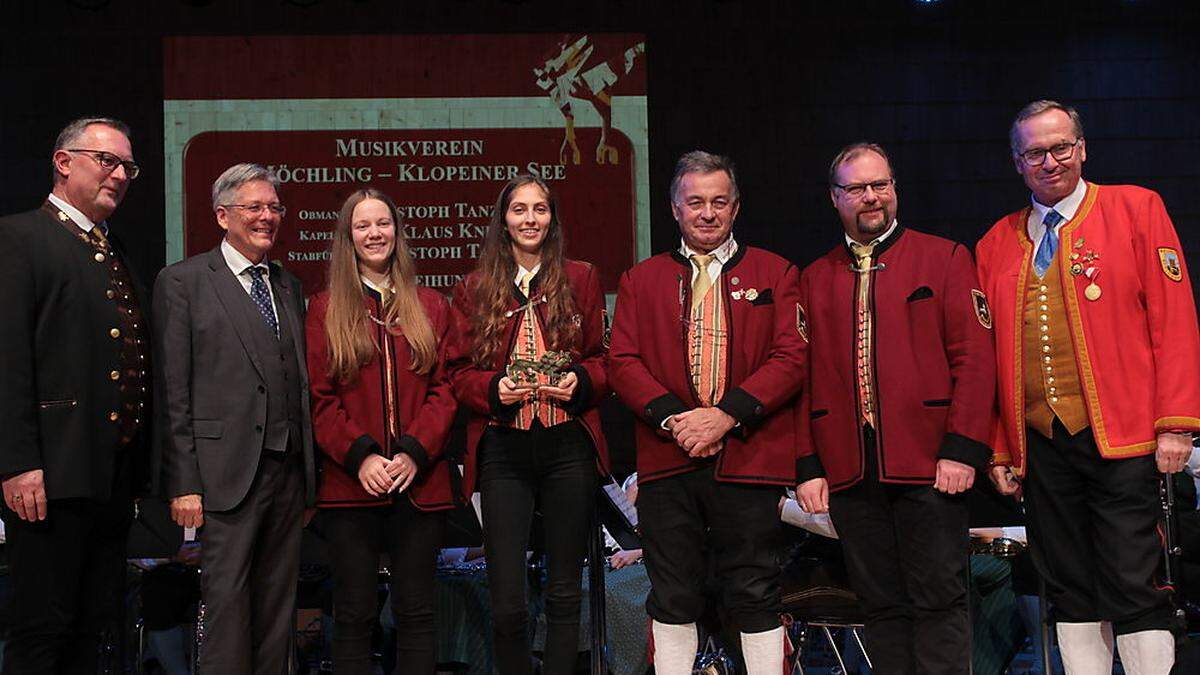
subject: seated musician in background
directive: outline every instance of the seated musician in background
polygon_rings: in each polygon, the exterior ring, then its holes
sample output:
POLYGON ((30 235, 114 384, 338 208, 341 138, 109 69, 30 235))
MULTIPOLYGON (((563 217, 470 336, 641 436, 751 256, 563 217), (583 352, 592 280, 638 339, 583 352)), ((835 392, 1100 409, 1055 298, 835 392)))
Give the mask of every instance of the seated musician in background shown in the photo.
POLYGON ((392 609, 395 621, 397 661, 406 673, 430 674, 435 671, 434 571, 444 528, 444 512, 454 507, 449 466, 442 454, 457 407, 444 368, 450 306, 439 292, 416 286, 415 271, 395 204, 386 194, 369 188, 355 191, 344 202, 334 229, 328 288, 311 299, 306 324, 314 435, 325 459, 318 499, 318 529, 329 542, 334 601, 333 662, 337 674, 373 673, 371 638, 377 612, 377 580, 381 551, 389 553, 392 609))

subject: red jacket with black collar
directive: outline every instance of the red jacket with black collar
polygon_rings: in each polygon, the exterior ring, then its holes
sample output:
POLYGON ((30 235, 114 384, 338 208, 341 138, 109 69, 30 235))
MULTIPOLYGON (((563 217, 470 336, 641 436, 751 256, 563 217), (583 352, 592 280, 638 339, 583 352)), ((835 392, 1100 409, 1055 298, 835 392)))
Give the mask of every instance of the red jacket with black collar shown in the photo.
MULTIPOLYGON (((445 362, 450 325, 449 306, 443 295, 426 288, 418 288, 418 295, 438 341, 437 361, 428 375, 419 375, 410 370, 411 353, 407 340, 401 335, 391 335, 373 321, 368 324, 377 342, 386 348, 364 367, 353 382, 343 384, 330 377, 325 319, 329 302, 328 292, 319 293, 310 300, 306 323, 307 348, 314 435, 323 459, 318 490, 318 507, 381 505, 391 500, 374 498, 362 488, 357 476, 362 461, 373 452, 389 458, 399 451, 411 455, 420 472, 408 491, 408 497, 417 508, 428 511, 453 508, 456 497, 451 489, 450 468, 442 455, 457 408, 448 380, 445 362), (389 434, 386 413, 389 396, 384 375, 387 366, 395 376, 395 389, 391 394, 400 434, 389 434)), ((363 307, 375 316, 381 315, 380 298, 374 291, 366 290, 363 307)))
POLYGON ((932 484, 938 459, 951 459, 984 470, 991 456, 989 442, 995 393, 995 366, 989 313, 978 283, 969 249, 952 241, 899 227, 875 248, 869 301, 873 315, 873 359, 876 430, 874 446, 866 448, 859 415, 856 369, 856 298, 860 274, 854 271, 848 246, 840 245, 807 267, 801 277, 801 298, 809 320, 811 367, 809 383, 797 411, 801 425, 799 481, 825 476, 834 491, 852 486, 863 478, 868 453, 872 453, 879 481, 890 483, 932 484))
MULTIPOLYGON (((1099 185, 1088 182, 1086 196, 1072 220, 1060 226, 1057 265, 1090 426, 1100 454, 1109 460, 1154 453, 1157 433, 1168 431, 1200 431, 1200 332, 1190 278, 1178 237, 1159 194, 1133 185, 1099 185), (1071 254, 1096 253, 1094 283, 1104 291, 1092 300, 1085 293, 1093 278, 1072 272, 1071 254)), ((997 221, 977 245, 978 271, 995 313, 1000 414, 993 433, 994 464, 1011 466, 1021 476, 1027 468, 1022 343, 1023 290, 1036 246, 1027 233, 1028 206, 997 221)))
MULTIPOLYGON (((715 477, 721 481, 788 485, 795 484, 796 471, 794 398, 805 379, 807 343, 799 325, 799 270, 783 258, 758 248, 742 247, 722 266, 721 281, 729 343, 725 394, 716 405, 740 423, 724 438, 724 447, 715 457, 715 477)), ((636 429, 637 461, 640 482, 652 481, 712 464, 712 460, 692 460, 661 426, 664 418, 699 406, 687 368, 685 308, 691 306, 691 263, 676 251, 653 256, 626 272, 620 282, 609 357, 609 378, 614 390, 641 420, 636 429)))
MULTIPOLYGON (((452 385, 456 398, 472 413, 468 422, 464 469, 463 492, 468 498, 474 491, 477 477, 478 445, 487 426, 492 422, 505 423, 512 419, 517 407, 501 405, 498 392, 499 380, 504 376, 519 324, 527 300, 514 286, 508 309, 512 311, 502 348, 498 350, 491 363, 484 368, 474 362, 475 339, 472 321, 475 310, 475 290, 479 277, 477 270, 458 283, 452 291, 452 312, 454 324, 454 336, 448 360, 452 385)), ((605 347, 605 303, 598 272, 590 263, 564 259, 564 270, 578 314, 580 341, 570 349, 577 357, 567 369, 578 377, 575 397, 562 408, 581 422, 593 440, 596 452, 598 471, 608 472, 608 453, 596 405, 610 392, 604 367, 605 347)), ((535 302, 540 296, 540 274, 530 282, 530 296, 535 302)), ((543 328, 546 320, 545 303, 536 303, 534 312, 543 328)))

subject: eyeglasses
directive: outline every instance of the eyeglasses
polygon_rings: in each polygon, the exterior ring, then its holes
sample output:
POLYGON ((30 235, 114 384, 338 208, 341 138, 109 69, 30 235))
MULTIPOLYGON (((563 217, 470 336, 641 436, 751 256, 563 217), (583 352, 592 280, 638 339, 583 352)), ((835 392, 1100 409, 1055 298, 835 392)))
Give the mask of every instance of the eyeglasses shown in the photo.
POLYGON ((279 203, 272 203, 268 204, 258 203, 250 204, 224 204, 218 205, 224 208, 236 208, 241 209, 255 216, 261 216, 266 211, 276 215, 283 216, 286 212, 286 207, 279 203))
POLYGON ((66 151, 85 154, 93 158, 106 173, 112 173, 119 165, 124 168, 127 178, 130 180, 136 179, 140 173, 140 167, 135 161, 123 160, 119 157, 109 152, 99 150, 78 148, 67 148, 66 151))
POLYGON ((1038 167, 1044 164, 1047 155, 1051 156, 1057 161, 1062 162, 1070 159, 1073 155, 1075 149, 1084 138, 1080 137, 1073 142, 1068 143, 1066 142, 1057 144, 1048 149, 1040 148, 1034 148, 1018 153, 1027 166, 1034 167, 1038 167))
POLYGON ((841 190, 850 197, 856 199, 860 199, 866 194, 866 190, 870 188, 874 194, 881 195, 885 195, 891 192, 895 182, 893 178, 865 183, 860 183, 843 185, 839 184, 832 185, 841 190))

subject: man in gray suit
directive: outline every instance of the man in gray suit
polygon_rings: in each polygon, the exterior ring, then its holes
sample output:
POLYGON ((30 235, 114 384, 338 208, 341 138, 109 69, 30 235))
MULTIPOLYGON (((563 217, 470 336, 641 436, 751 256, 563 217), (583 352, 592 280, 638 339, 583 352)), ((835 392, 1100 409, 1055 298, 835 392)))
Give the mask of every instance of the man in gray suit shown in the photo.
POLYGON ((172 516, 180 526, 200 528, 204 641, 199 649, 199 665, 204 673, 281 674, 287 667, 299 562, 299 546, 303 507, 314 499, 314 469, 305 356, 303 293, 298 279, 267 258, 286 211, 277 194, 278 179, 261 165, 239 163, 225 171, 214 183, 212 194, 216 219, 226 236, 217 248, 167 267, 158 275, 153 295, 157 385, 156 434, 162 458, 164 496, 170 499, 172 516))

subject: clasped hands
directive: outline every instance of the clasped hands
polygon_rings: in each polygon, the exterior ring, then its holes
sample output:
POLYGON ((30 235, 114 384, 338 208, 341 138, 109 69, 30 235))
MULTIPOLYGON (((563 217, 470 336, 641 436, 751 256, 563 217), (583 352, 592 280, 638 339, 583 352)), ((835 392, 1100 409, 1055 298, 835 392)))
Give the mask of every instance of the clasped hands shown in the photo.
POLYGON ((381 497, 392 492, 402 493, 413 481, 417 472, 417 468, 412 458, 406 453, 400 452, 389 460, 378 454, 373 453, 367 456, 359 467, 358 476, 361 485, 372 497, 381 497))
POLYGON ((736 425, 736 420, 718 407, 701 407, 670 416, 665 424, 676 442, 690 457, 701 458, 713 456, 722 449, 724 436, 736 425))
POLYGON ((500 402, 505 405, 510 405, 521 402, 533 395, 539 396, 564 402, 570 401, 574 394, 578 384, 578 376, 573 372, 567 372, 559 381, 557 387, 546 384, 539 385, 529 384, 518 384, 506 375, 500 379, 498 385, 498 391, 500 402))

